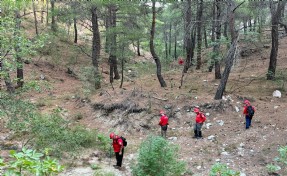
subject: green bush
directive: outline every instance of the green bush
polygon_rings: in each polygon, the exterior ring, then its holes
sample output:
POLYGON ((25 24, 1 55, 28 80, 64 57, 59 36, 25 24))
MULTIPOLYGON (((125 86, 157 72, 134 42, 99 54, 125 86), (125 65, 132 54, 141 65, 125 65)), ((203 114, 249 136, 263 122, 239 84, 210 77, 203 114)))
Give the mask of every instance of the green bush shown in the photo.
POLYGON ((37 153, 36 150, 27 149, 23 148, 21 152, 17 152, 13 150, 9 152, 11 158, 9 162, 5 163, 0 158, 0 168, 4 170, 4 174, 5 176, 24 175, 30 175, 32 174, 37 176, 44 175, 48 176, 51 175, 59 173, 63 170, 63 168, 59 163, 58 161, 47 156, 41 153, 37 153))
POLYGON ((224 176, 240 176, 240 172, 239 171, 235 171, 230 169, 224 164, 220 163, 217 163, 213 165, 209 174, 209 176, 219 176, 217 175, 224 176))
POLYGON ((276 163, 274 164, 268 164, 266 167, 268 172, 272 174, 273 173, 275 173, 281 170, 281 173, 282 171, 283 175, 286 175, 287 173, 287 146, 283 146, 278 149, 279 155, 279 156, 274 159, 276 163))
POLYGON ((138 159, 138 163, 132 168, 132 171, 133 175, 138 176, 155 176, 159 175, 172 176, 176 176, 180 175, 185 172, 185 168, 186 164, 178 159, 178 147, 172 144, 171 144, 163 138, 162 137, 154 136, 149 136, 141 145, 140 147, 138 159))

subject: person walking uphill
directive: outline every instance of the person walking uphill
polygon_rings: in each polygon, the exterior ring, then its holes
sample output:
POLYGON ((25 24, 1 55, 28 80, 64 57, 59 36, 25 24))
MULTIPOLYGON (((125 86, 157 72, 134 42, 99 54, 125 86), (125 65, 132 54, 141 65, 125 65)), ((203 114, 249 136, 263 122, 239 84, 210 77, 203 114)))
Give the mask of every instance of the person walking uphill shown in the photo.
POLYGON ((198 108, 194 108, 194 111, 196 114, 195 122, 196 121, 194 128, 194 137, 192 138, 202 138, 202 133, 201 129, 206 119, 206 116, 201 112, 200 111, 198 108))
POLYGON ((161 127, 161 133, 162 137, 166 138, 166 136, 167 126, 169 125, 168 120, 168 118, 165 114, 163 110, 160 110, 160 113, 161 117, 159 123, 159 124, 161 127))
POLYGON ((245 115, 246 123, 246 129, 250 129, 249 128, 251 125, 252 118, 255 112, 255 107, 253 106, 251 106, 250 102, 247 100, 245 100, 244 103, 243 115, 245 115))
POLYGON ((124 152, 124 142, 122 138, 114 133, 110 133, 110 139, 114 140, 113 141, 112 144, 116 157, 116 161, 117 161, 116 165, 113 165, 114 167, 119 169, 122 165, 122 161, 124 152))

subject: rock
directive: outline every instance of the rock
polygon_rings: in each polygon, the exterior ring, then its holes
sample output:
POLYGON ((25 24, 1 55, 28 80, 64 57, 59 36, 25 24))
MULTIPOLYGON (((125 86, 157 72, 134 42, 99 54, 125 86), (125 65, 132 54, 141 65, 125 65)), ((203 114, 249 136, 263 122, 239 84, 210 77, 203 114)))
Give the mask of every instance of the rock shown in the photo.
POLYGON ((279 90, 275 90, 273 93, 273 97, 280 98, 281 98, 281 92, 279 90))
POLYGON ((235 108, 236 112, 239 112, 240 111, 238 107, 236 105, 235 108))
POLYGON ((274 106, 274 109, 278 109, 279 106, 274 106))
POLYGON ((45 78, 45 77, 42 73, 40 76, 41 81, 42 80, 46 79, 45 78))
POLYGON ((242 148, 246 145, 244 143, 240 143, 240 147, 242 148))
POLYGON ((246 174, 242 172, 240 172, 240 176, 246 176, 246 174))
POLYGON ((214 160, 217 162, 218 162, 222 161, 219 159, 214 160))
POLYGON ((209 116, 210 116, 210 113, 207 113, 204 115, 209 116))
POLYGON ((199 166, 195 167, 199 170, 201 169, 201 166, 199 166))
POLYGON ((212 126, 212 123, 206 123, 206 129, 209 129, 210 126, 212 126))
POLYGON ((208 82, 208 80, 203 80, 203 82, 208 82))
POLYGON ((224 121, 222 120, 217 120, 217 123, 221 126, 223 126, 224 125, 224 121))
POLYGON ((209 140, 214 140, 215 138, 215 136, 213 135, 211 135, 206 138, 209 140))
POLYGON ((169 137, 168 139, 173 141, 177 141, 177 137, 169 137))
POLYGON ((221 155, 229 155, 229 153, 225 151, 226 152, 222 152, 221 155))
POLYGON ((176 130, 176 128, 172 128, 172 130, 176 130))

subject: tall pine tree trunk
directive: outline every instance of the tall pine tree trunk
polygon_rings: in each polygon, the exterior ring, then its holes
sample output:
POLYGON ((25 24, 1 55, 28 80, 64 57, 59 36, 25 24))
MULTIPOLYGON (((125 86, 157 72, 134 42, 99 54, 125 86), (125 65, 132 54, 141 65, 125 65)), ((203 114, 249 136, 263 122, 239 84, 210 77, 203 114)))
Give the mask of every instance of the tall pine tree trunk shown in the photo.
POLYGON ((244 3, 245 2, 243 2, 236 7, 235 6, 235 2, 232 0, 228 0, 227 2, 229 6, 228 16, 229 20, 229 28, 231 36, 232 42, 232 44, 228 51, 225 61, 225 68, 221 78, 220 83, 217 89, 214 99, 219 100, 217 99, 222 99, 223 94, 225 90, 226 86, 229 76, 231 69, 233 65, 234 58, 237 46, 238 39, 238 35, 236 31, 235 30, 235 24, 234 13, 237 7, 244 3))
POLYGON ((51 22, 51 28, 53 32, 56 32, 57 30, 57 26, 56 21, 55 17, 56 19, 55 14, 55 0, 50 0, 51 6, 51 14, 52 12, 51 17, 52 21, 51 22))
POLYGON ((14 45, 16 59, 17 67, 17 87, 23 87, 24 81, 23 65, 23 61, 20 54, 21 53, 21 49, 20 47, 21 45, 19 40, 20 36, 20 28, 21 22, 20 15, 19 11, 15 11, 15 16, 16 24, 15 29, 14 36, 16 40, 15 47, 14 45))
POLYGON ((277 2, 278 4, 276 9, 274 6, 274 5, 272 0, 271 8, 271 12, 272 18, 271 16, 272 25, 271 27, 272 45, 269 64, 267 75, 267 80, 271 80, 275 79, 276 67, 277 63, 278 45, 278 27, 280 16, 283 13, 281 12, 285 6, 285 4, 286 2, 281 1, 277 2))
POLYGON ((183 73, 187 73, 188 70, 190 66, 192 61, 191 52, 191 44, 192 46, 191 39, 191 30, 192 32, 191 17, 192 14, 191 9, 191 0, 187 0, 186 5, 186 9, 184 13, 185 15, 185 23, 184 28, 185 32, 184 39, 186 54, 186 59, 183 70, 183 73))
POLYGON ((91 8, 92 20, 92 29, 93 33, 92 44, 92 62, 94 70, 95 90, 101 88, 101 76, 99 70, 98 62, 100 57, 100 50, 101 48, 100 35, 98 23, 97 9, 98 8, 94 6, 91 8))
POLYGON ((36 0, 32 0, 32 5, 33 9, 34 19, 35 30, 37 37, 39 35, 38 32, 38 24, 36 12, 35 1, 36 0))
POLYGON ((202 20, 203 4, 203 0, 199 0, 199 6, 197 16, 197 62, 196 69, 200 69, 201 67, 202 62, 201 61, 201 56, 202 36, 201 32, 202 28, 202 20))
MULTIPOLYGON (((117 66, 117 35, 114 29, 113 32, 109 35, 111 35, 110 40, 111 38, 111 49, 109 58, 110 62, 110 81, 112 84, 113 80, 114 79, 120 79, 120 77, 117 66), (112 78, 112 77, 114 73, 114 78, 112 78)), ((110 5, 110 10, 111 14, 110 16, 111 28, 115 29, 116 27, 116 10, 117 10, 115 5, 110 5)))
POLYGON ((78 39, 78 35, 77 24, 77 18, 75 17, 73 18, 74 30, 74 43, 77 43, 78 39))
POLYGON ((213 56, 214 63, 215 69, 215 79, 221 79, 220 59, 219 55, 220 53, 220 49, 221 31, 221 11, 220 4, 217 0, 216 5, 216 18, 215 27, 216 43, 213 48, 214 55, 213 56))
POLYGON ((161 86, 161 87, 165 87, 167 86, 161 74, 161 63, 159 58, 155 52, 154 45, 155 26, 156 13, 155 4, 155 0, 153 0, 152 3, 152 21, 150 40, 150 50, 154 60, 155 60, 157 71, 157 77, 161 86))

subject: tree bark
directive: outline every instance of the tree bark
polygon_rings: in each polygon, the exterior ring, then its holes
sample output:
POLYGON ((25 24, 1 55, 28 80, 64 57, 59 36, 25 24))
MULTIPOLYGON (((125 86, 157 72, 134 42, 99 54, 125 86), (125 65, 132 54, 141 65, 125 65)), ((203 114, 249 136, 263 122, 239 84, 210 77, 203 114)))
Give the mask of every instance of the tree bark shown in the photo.
POLYGON ((101 76, 99 70, 98 62, 100 57, 100 51, 101 47, 99 27, 98 24, 97 7, 93 6, 92 6, 91 10, 92 18, 92 30, 93 34, 92 43, 92 62, 94 70, 95 88, 96 89, 102 88, 101 87, 101 76))
POLYGON ((205 43, 204 41, 205 45, 205 48, 208 48, 207 35, 207 31, 205 25, 204 26, 204 39, 205 43))
MULTIPOLYGON (((120 79, 120 77, 117 66, 117 35, 115 31, 114 31, 109 35, 111 35, 110 40, 111 44, 110 53, 110 83, 114 82, 113 81, 113 79, 120 79), (112 79, 112 77, 114 73, 114 77, 112 79)), ((111 5, 109 6, 111 14, 110 15, 111 28, 115 29, 116 27, 116 18, 117 20, 116 13, 117 7, 115 5, 111 5)))
POLYGON ((44 4, 44 0, 42 0, 41 4, 42 2, 41 9, 41 17, 40 22, 43 23, 44 21, 44 11, 45 7, 44 4))
POLYGON ((203 4, 203 0, 199 0, 199 5, 197 17, 197 24, 198 22, 197 27, 197 62, 196 69, 200 69, 202 64, 201 58, 201 54, 202 36, 201 32, 202 28, 202 18, 203 4))
POLYGON ((105 38, 105 51, 106 53, 110 53, 110 46, 111 48, 110 43, 110 38, 109 40, 110 35, 109 32, 111 23, 110 20, 111 16, 110 18, 111 14, 111 8, 109 7, 108 6, 107 11, 105 15, 105 28, 106 30, 105 35, 106 33, 105 38))
POLYGON ((169 28, 169 56, 171 56, 171 52, 172 38, 172 24, 170 21, 169 28))
POLYGON ((35 30, 37 37, 39 35, 38 32, 38 24, 36 12, 35 4, 35 0, 32 0, 33 11, 34 17, 35 30))
MULTIPOLYGON (((219 85, 216 92, 214 99, 219 100, 217 99, 222 99, 222 97, 226 87, 227 81, 229 77, 230 72, 233 65, 234 57, 237 46, 238 36, 237 32, 235 30, 234 24, 235 26, 234 12, 238 6, 236 8, 233 0, 228 0, 227 2, 229 6, 229 10, 228 14, 229 18, 229 26, 232 42, 232 44, 228 51, 228 53, 225 60, 225 68, 219 85)), ((241 2, 240 6, 242 4, 241 2)))
MULTIPOLYGON (((215 38, 216 18, 217 20, 216 15, 216 0, 213 1, 212 12, 212 21, 211 32, 212 36, 211 34, 211 40, 213 44, 213 48, 214 48, 215 42, 215 38)), ((208 70, 210 72, 212 72, 214 65, 214 58, 212 55, 211 60, 208 70)))
POLYGON ((49 0, 46 0, 46 26, 48 26, 49 21, 49 17, 48 19, 49 15, 49 0))
POLYGON ((185 17, 184 29, 185 31, 184 36, 186 55, 186 59, 183 70, 183 73, 187 73, 188 70, 190 66, 192 61, 191 52, 191 44, 192 46, 191 39, 191 32, 193 27, 191 25, 191 18, 192 14, 191 9, 191 0, 187 0, 186 3, 187 3, 185 13, 184 11, 185 17))
POLYGON ((78 35, 77 24, 77 18, 75 17, 73 18, 74 30, 74 43, 77 43, 78 39, 78 35))
POLYGON ((154 42, 155 26, 156 13, 155 4, 155 0, 153 0, 152 3, 152 24, 150 34, 151 34, 150 37, 150 50, 154 60, 155 60, 157 71, 157 77, 161 86, 161 87, 165 87, 167 86, 164 79, 163 78, 161 74, 161 65, 160 60, 155 51, 154 46, 154 42))
POLYGON ((271 21, 272 25, 271 27, 272 45, 271 49, 269 65, 267 75, 267 80, 273 80, 275 79, 276 67, 277 63, 278 45, 278 27, 280 16, 282 11, 285 6, 283 3, 286 3, 282 1, 277 2, 278 4, 276 9, 271 1, 271 16, 272 14, 271 21))
POLYGON ((20 28, 21 22, 20 15, 19 11, 15 11, 15 17, 16 23, 14 35, 16 42, 14 47, 15 51, 17 67, 17 87, 23 87, 24 81, 23 65, 23 61, 21 57, 21 50, 20 46, 21 46, 19 39, 20 35, 20 28))
POLYGON ((141 40, 137 39, 137 55, 140 56, 141 56, 140 51, 140 41, 141 40))
POLYGON ((55 0, 50 0, 51 6, 51 14, 52 12, 51 17, 52 21, 51 22, 51 28, 53 32, 56 32, 57 30, 57 26, 55 18, 55 0))

